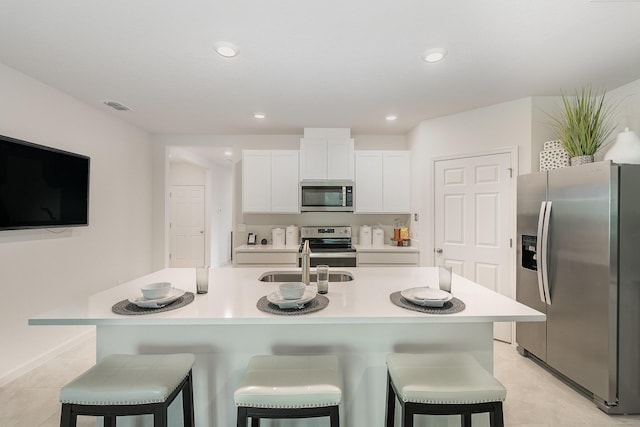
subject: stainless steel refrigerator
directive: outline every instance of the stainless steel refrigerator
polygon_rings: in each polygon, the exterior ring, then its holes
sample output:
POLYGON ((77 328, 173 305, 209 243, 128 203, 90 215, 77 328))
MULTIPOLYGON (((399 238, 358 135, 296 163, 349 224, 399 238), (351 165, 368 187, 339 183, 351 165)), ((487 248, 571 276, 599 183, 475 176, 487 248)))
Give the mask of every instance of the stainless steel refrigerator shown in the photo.
POLYGON ((548 315, 546 322, 516 324, 516 339, 519 351, 524 355, 533 356, 581 391, 593 397, 595 403, 604 411, 611 414, 640 413, 640 165, 619 165, 604 161, 525 175, 518 177, 517 224, 517 300, 548 315))

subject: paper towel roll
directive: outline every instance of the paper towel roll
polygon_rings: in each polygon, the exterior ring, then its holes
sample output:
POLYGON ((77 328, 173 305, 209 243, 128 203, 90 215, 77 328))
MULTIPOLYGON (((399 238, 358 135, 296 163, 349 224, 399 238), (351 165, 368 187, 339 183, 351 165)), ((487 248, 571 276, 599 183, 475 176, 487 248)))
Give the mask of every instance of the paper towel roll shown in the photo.
POLYGON ((291 225, 286 227, 286 246, 289 247, 297 247, 300 245, 299 228, 300 227, 293 225, 291 225))
POLYGON ((372 234, 372 246, 376 248, 382 248, 384 245, 384 230, 378 227, 373 229, 372 234))
POLYGON ((272 244, 274 248, 284 248, 285 246, 285 233, 284 229, 280 228, 275 228, 273 229, 272 230, 272 244))
POLYGON ((359 244, 362 246, 371 246, 372 242, 372 238, 371 227, 367 225, 363 225, 360 227, 359 238, 359 244))

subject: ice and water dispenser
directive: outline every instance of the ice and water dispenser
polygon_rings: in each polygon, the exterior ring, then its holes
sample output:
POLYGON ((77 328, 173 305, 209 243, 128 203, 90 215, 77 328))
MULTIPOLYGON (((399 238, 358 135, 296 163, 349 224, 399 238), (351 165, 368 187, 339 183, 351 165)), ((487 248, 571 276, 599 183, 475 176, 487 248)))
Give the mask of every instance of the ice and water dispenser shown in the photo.
POLYGON ((536 251, 537 243, 537 236, 527 235, 522 235, 522 258, 521 263, 522 267, 533 271, 537 271, 537 255, 536 251))

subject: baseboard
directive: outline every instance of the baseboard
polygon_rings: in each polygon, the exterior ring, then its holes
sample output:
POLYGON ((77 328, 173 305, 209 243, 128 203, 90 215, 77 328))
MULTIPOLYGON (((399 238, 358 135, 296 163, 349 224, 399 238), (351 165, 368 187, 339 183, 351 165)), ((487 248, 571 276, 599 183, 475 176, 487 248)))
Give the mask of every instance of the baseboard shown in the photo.
POLYGON ((0 379, 0 387, 3 387, 23 375, 36 368, 41 366, 49 361, 73 348, 75 346, 95 336, 95 328, 81 333, 46 352, 37 357, 30 360, 4 375, 0 379))

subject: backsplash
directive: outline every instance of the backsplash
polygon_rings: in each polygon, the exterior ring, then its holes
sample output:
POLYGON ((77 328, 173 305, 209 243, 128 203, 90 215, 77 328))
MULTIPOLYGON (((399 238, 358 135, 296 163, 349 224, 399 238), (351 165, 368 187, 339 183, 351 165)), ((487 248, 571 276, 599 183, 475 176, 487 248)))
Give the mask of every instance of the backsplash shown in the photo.
POLYGON ((393 236, 393 228, 410 227, 410 214, 390 215, 386 214, 368 215, 334 212, 310 212, 301 214, 287 215, 270 215, 246 214, 242 216, 247 231, 237 231, 240 227, 236 225, 236 229, 234 233, 234 247, 246 244, 248 233, 253 233, 257 235, 257 245, 261 244, 262 239, 266 239, 268 244, 272 244, 272 229, 278 227, 285 229, 288 225, 307 226, 351 226, 353 243, 358 244, 359 229, 360 225, 366 225, 383 228, 385 235, 385 244, 391 244, 390 240, 393 236))

